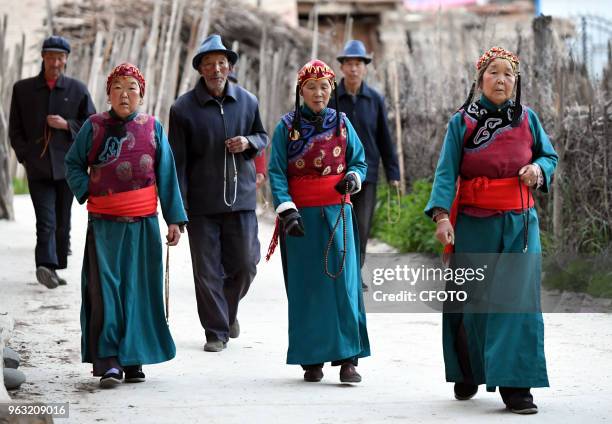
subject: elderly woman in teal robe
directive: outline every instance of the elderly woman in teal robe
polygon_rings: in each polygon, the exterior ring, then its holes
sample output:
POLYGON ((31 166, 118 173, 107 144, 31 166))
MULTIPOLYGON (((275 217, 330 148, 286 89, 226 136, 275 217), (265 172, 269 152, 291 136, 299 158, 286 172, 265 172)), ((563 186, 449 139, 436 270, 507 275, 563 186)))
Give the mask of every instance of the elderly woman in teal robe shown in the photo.
POLYGON ((145 91, 145 80, 137 67, 126 63, 115 67, 107 79, 107 92, 111 106, 109 111, 91 116, 84 124, 66 157, 67 181, 79 203, 87 202, 89 220, 82 274, 82 298, 81 317, 83 362, 93 363, 93 375, 101 377, 100 385, 108 389, 122 382, 141 382, 145 380, 142 365, 168 361, 175 356, 176 349, 164 316, 162 285, 162 245, 157 214, 157 201, 159 197, 164 218, 168 225, 167 244, 176 246, 187 218, 181 199, 172 152, 161 124, 153 116, 136 112, 145 91))
POLYGON ((487 271, 485 297, 479 297, 481 303, 465 304, 463 309, 443 314, 443 342, 447 381, 454 382, 455 399, 466 400, 475 395, 480 384, 485 384, 490 392, 498 386, 503 402, 510 411, 521 414, 537 413, 530 388, 549 386, 544 351, 544 325, 540 308, 540 258, 541 250, 538 218, 530 190, 548 192, 558 157, 535 112, 520 103, 519 58, 501 47, 494 47, 484 54, 477 63, 477 78, 464 105, 451 117, 437 167, 431 195, 425 211, 437 223, 436 237, 446 248, 447 253, 454 250, 455 263, 476 258, 481 254, 487 254, 496 262, 487 271), (471 102, 476 84, 483 94, 478 101, 471 102), (511 99, 516 91, 516 101, 511 99))
POLYGON ((289 345, 287 356, 287 364, 300 364, 305 371, 304 380, 317 383, 323 376, 323 366, 326 361, 340 366, 340 382, 355 383, 362 381, 355 368, 359 358, 369 356, 370 352, 361 288, 358 233, 349 197, 359 190, 367 169, 363 147, 355 131, 345 115, 327 107, 335 81, 335 75, 329 66, 318 60, 312 60, 299 71, 296 92, 296 110, 283 116, 275 129, 269 163, 269 176, 275 209, 279 216, 270 254, 280 233, 283 268, 289 308, 289 345), (300 94, 304 99, 304 106, 299 106, 300 94))

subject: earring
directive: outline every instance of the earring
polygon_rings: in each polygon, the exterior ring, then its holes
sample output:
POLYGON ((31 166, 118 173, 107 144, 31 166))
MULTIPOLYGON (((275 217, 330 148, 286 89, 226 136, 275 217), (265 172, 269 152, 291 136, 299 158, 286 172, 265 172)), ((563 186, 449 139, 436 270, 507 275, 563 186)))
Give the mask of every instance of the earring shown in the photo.
POLYGON ((139 102, 139 105, 143 105, 143 102, 144 104, 142 97, 139 102))

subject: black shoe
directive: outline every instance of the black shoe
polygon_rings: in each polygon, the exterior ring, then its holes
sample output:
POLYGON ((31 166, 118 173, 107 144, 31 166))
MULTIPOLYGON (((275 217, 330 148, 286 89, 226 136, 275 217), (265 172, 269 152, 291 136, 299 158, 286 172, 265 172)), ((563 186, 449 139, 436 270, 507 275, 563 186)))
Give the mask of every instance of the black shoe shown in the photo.
POLYGON ((103 375, 100 380, 100 387, 105 388, 113 388, 121 383, 123 379, 123 372, 114 368, 112 368, 103 375))
POLYGON ((50 289, 58 288, 59 282, 54 270, 51 269, 44 266, 39 266, 36 270, 36 277, 38 282, 50 289))
POLYGON ((125 376, 124 381, 127 383, 136 383, 145 381, 145 375, 142 370, 141 366, 124 366, 125 376))
POLYGON ((238 338, 240 334, 240 327, 239 323, 237 319, 235 319, 234 323, 231 324, 229 328, 229 337, 232 338, 238 338))
POLYGON ((340 374, 340 381, 344 383, 359 383, 362 379, 359 373, 357 372, 353 363, 348 362, 341 365, 340 374))
POLYGON ((322 370, 322 366, 318 367, 313 367, 306 370, 304 374, 304 380, 308 382, 320 382, 324 375, 322 370))
POLYGON ((52 270, 58 282, 58 285, 63 286, 63 285, 67 285, 67 280, 64 280, 66 279, 60 277, 55 270, 52 270))
POLYGON ((530 392, 530 388, 512 388, 500 387, 500 393, 507 409, 514 413, 526 415, 529 414, 534 414, 538 412, 538 408, 533 402, 533 397, 530 392))
POLYGON ((362 286, 362 291, 367 292, 365 291, 369 291, 369 286, 363 282, 362 281, 361 288, 362 286))
POLYGON ((212 341, 207 341, 204 346, 204 351, 209 352, 219 352, 226 348, 227 342, 226 342, 219 340, 210 340, 212 341))
POLYGON ((461 401, 468 400, 475 396, 478 390, 478 385, 458 382, 454 384, 454 390, 455 398, 461 401))

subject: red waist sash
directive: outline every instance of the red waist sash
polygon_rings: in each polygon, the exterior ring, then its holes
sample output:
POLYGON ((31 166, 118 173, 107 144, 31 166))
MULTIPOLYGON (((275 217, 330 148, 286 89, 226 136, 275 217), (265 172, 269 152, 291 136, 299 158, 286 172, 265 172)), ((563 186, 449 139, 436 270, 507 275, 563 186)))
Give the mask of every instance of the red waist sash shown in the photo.
POLYGON ((115 216, 136 217, 149 216, 155 214, 157 210, 157 194, 156 185, 151 185, 141 189, 111 194, 106 196, 89 196, 87 204, 87 210, 92 213, 115 216))
MULTIPOLYGON (((457 181, 457 189, 455 199, 452 205, 449 217, 451 224, 455 228, 459 207, 464 206, 478 207, 484 209, 507 211, 520 210, 533 207, 535 203, 533 198, 530 194, 529 187, 519 182, 518 177, 514 177, 494 179, 490 179, 486 177, 479 177, 469 180, 459 177, 457 181)), ((455 245, 447 244, 444 250, 445 253, 452 253, 455 245)))
MULTIPOLYGON (((311 176, 293 177, 288 180, 289 186, 289 193, 297 208, 336 205, 341 204, 343 196, 335 190, 334 186, 344 178, 344 174, 333 175, 318 177, 311 176)), ((346 203, 350 205, 350 195, 346 195, 346 203)))
POLYGON ((470 206, 485 209, 508 211, 513 210, 520 210, 526 208, 530 208, 534 206, 534 200, 529 194, 529 187, 523 184, 518 182, 518 177, 491 179, 484 177, 479 177, 468 180, 459 179, 458 186, 458 200, 459 206, 470 206), (527 206, 528 197, 530 201, 527 206))
MULTIPOLYGON (((335 190, 335 185, 344 178, 343 174, 324 176, 309 176, 293 177, 288 179, 289 189, 289 193, 297 208, 336 205, 341 205, 344 197, 346 197, 345 203, 350 205, 350 194, 342 195, 335 190)), ((278 239, 280 234, 280 222, 278 216, 276 219, 274 232, 270 243, 266 257, 267 262, 273 254, 278 243, 278 239)))

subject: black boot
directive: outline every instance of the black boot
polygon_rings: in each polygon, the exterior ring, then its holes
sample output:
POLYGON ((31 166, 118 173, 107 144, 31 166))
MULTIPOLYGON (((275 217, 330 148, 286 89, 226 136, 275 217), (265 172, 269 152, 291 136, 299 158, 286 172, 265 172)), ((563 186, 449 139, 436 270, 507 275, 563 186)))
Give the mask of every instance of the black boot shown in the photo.
POLYGON ((66 279, 60 277, 57 273, 56 270, 52 270, 58 282, 58 285, 67 285, 67 280, 64 280, 66 279))
POLYGON ((340 374, 340 381, 344 383, 357 383, 361 382, 362 378, 360 374, 356 371, 355 366, 352 362, 346 362, 341 365, 340 374))
POLYGON ((518 414, 534 414, 538 412, 538 408, 533 402, 533 397, 530 392, 530 388, 523 388, 501 387, 499 389, 501 397, 507 408, 512 412, 518 414))
POLYGON ((475 396, 478 390, 478 385, 460 382, 454 383, 454 390, 455 398, 461 401, 468 400, 475 396))
POLYGON ((308 382, 320 382, 323 377, 323 370, 322 372, 323 365, 322 364, 318 365, 308 365, 303 367, 305 371, 304 376, 304 380, 308 382))
POLYGON ((145 375, 142 371, 142 367, 139 365, 132 366, 124 366, 125 377, 124 381, 128 383, 132 383, 143 382, 145 381, 145 375))
POLYGON ((50 268, 43 266, 38 266, 36 270, 36 277, 38 282, 43 285, 50 289, 58 288, 59 283, 58 278, 54 270, 50 268))
POLYGON ((100 380, 100 387, 105 388, 112 388, 122 383, 123 375, 123 371, 116 368, 112 368, 107 370, 100 380))

